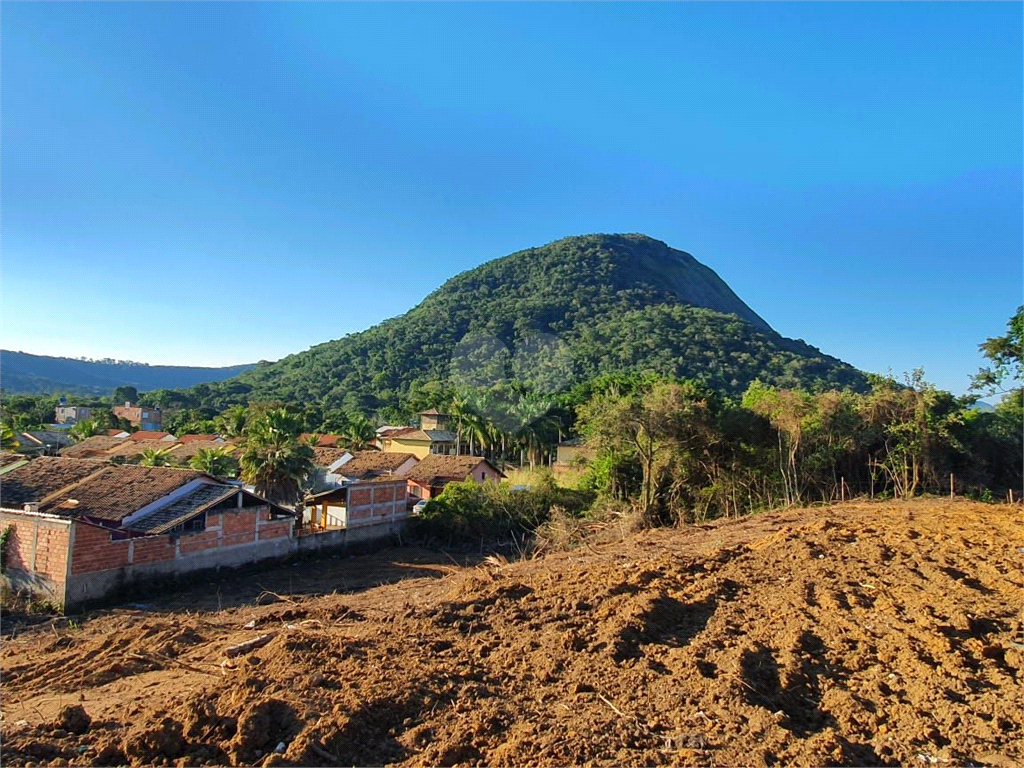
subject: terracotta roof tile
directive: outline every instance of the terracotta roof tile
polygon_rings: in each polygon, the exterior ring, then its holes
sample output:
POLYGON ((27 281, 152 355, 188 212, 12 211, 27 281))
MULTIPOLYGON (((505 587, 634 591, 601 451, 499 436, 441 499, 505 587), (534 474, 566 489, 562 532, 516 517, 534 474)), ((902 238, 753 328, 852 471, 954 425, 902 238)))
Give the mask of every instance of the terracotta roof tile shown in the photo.
POLYGON ((128 458, 140 455, 145 451, 149 449, 160 450, 167 450, 175 447, 180 444, 173 442, 156 440, 142 441, 137 441, 125 440, 120 444, 115 446, 103 454, 104 457, 122 456, 128 458))
POLYGON ((64 488, 102 471, 109 465, 104 462, 86 459, 41 457, 4 474, 0 489, 0 505, 17 510, 30 501, 38 503, 64 488))
POLYGON ((314 457, 314 464, 319 467, 327 467, 350 452, 342 448, 322 447, 313 447, 314 457))
POLYGON ((187 435, 182 435, 177 438, 178 442, 182 443, 201 442, 215 442, 223 439, 219 435, 211 434, 185 434, 187 435))
POLYGON ((60 450, 60 457, 77 458, 85 458, 103 455, 108 451, 122 444, 129 443, 128 439, 104 435, 95 435, 60 450))
POLYGON ((425 485, 430 485, 441 482, 460 481, 465 479, 482 463, 490 464, 485 458, 473 456, 451 456, 431 454, 422 459, 407 475, 407 479, 425 485))
MULTIPOLYGON (((155 502, 184 485, 198 478, 207 476, 202 473, 190 470, 165 467, 147 467, 128 465, 101 464, 100 471, 86 477, 76 484, 67 485, 40 506, 40 511, 55 514, 82 516, 116 522, 155 502)), ((87 461, 58 459, 58 461, 87 461)))
POLYGON ((360 451, 353 453, 353 458, 336 470, 337 474, 350 478, 367 478, 381 475, 386 476, 397 471, 410 459, 415 459, 414 454, 373 451, 360 451))
POLYGON ((172 433, 157 431, 139 431, 130 435, 128 439, 135 441, 142 441, 159 440, 170 435, 172 433))
POLYGON ((27 456, 13 452, 8 451, 0 451, 0 467, 6 466, 23 460, 27 460, 27 456))

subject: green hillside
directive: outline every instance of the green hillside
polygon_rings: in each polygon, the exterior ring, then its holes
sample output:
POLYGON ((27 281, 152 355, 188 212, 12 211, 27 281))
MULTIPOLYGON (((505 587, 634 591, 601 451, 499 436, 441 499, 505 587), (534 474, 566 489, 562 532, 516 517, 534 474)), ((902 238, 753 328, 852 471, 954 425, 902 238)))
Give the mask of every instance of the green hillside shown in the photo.
POLYGON ((222 407, 230 403, 278 398, 323 407, 369 412, 384 408, 398 408, 428 382, 441 382, 465 370, 481 384, 499 376, 549 393, 604 372, 639 370, 700 380, 721 391, 738 395, 755 378, 782 386, 864 388, 862 373, 806 344, 780 336, 733 292, 714 272, 689 255, 641 234, 572 237, 496 259, 452 278, 409 312, 371 328, 246 372, 235 379, 199 388, 202 402, 222 407))

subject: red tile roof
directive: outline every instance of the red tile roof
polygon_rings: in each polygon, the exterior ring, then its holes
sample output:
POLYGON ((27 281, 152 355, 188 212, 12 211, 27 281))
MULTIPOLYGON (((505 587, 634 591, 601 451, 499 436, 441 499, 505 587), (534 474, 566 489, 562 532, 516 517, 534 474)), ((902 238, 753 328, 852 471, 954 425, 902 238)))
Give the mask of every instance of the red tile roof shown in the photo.
POLYGON ((342 448, 322 447, 313 447, 314 457, 314 464, 319 467, 327 467, 350 452, 342 448))
POLYGON ((170 435, 172 433, 157 431, 139 431, 130 435, 128 439, 135 441, 159 440, 170 435))
POLYGON ((27 464, 5 473, 0 484, 0 505, 13 509, 19 509, 25 504, 31 502, 38 503, 64 488, 102 471, 110 465, 105 462, 85 459, 41 457, 31 461, 27 464))
MULTIPOLYGON (((345 447, 346 441, 344 436, 333 434, 323 434, 318 436, 316 445, 319 447, 345 447)), ((313 437, 313 433, 303 433, 299 435, 299 441, 308 441, 313 437)))
POLYGON ((180 443, 187 443, 201 441, 216 441, 220 439, 219 435, 211 434, 185 434, 187 435, 182 435, 177 438, 180 443))
POLYGON ((105 435, 95 435, 60 450, 60 456, 71 458, 84 458, 104 456, 110 450, 122 444, 132 444, 127 438, 122 438, 105 435))
POLYGON ((410 459, 416 459, 412 453, 400 453, 373 451, 360 451, 353 453, 353 458, 337 469, 336 473, 347 478, 357 478, 361 479, 392 474, 401 468, 410 459))
POLYGON ((481 463, 485 463, 489 466, 500 476, 505 476, 484 458, 473 456, 454 456, 431 454, 422 459, 405 477, 409 480, 424 485, 431 485, 448 482, 464 480, 479 467, 481 463))
POLYGON ((40 506, 40 511, 55 514, 81 516, 116 522, 159 500, 191 481, 207 475, 192 470, 163 467, 149 467, 106 464, 99 472, 88 476, 78 483, 66 486, 40 506))

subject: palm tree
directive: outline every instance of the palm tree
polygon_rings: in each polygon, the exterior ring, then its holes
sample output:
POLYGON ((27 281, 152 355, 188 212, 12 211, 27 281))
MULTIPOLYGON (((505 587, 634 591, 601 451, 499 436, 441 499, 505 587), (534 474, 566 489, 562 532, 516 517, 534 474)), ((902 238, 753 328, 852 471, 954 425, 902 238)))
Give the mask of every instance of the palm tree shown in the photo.
POLYGON ((0 427, 0 446, 3 450, 16 451, 21 447, 13 428, 8 423, 3 423, 0 427))
POLYGON ((219 477, 233 477, 237 474, 238 463, 232 454, 233 450, 225 446, 211 448, 202 448, 190 459, 189 466, 195 470, 219 477))
POLYGON ((150 448, 143 451, 139 462, 139 466, 158 467, 170 466, 171 462, 170 450, 166 449, 158 449, 150 448))
POLYGON ((228 407, 216 420, 218 429, 220 433, 227 437, 237 437, 242 435, 245 429, 248 416, 248 410, 245 406, 239 405, 228 407))
POLYGON ((257 494, 277 503, 293 503, 298 501, 302 485, 315 470, 313 449, 307 444, 299 442, 298 437, 301 427, 295 417, 282 408, 267 411, 254 421, 247 424, 247 440, 239 461, 242 479, 253 486, 257 494))
POLYGON ((69 436, 77 442, 99 434, 103 431, 99 422, 95 419, 88 419, 77 422, 69 431, 69 436))
POLYGON ((364 450, 372 444, 376 437, 376 432, 373 423, 361 414, 357 414, 348 418, 348 423, 343 433, 348 445, 349 449, 355 451, 364 450))

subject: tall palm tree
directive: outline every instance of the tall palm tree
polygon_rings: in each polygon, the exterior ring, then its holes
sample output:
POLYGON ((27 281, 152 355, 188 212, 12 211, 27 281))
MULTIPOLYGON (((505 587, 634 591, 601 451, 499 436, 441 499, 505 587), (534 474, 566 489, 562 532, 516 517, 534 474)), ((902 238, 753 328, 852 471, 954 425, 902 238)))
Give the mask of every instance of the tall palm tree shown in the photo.
POLYGON ((221 446, 213 448, 202 448, 191 458, 189 465, 192 469, 218 477, 235 477, 238 469, 238 463, 232 454, 233 450, 225 446, 221 446))
POLYGON ((292 414, 282 409, 269 410, 247 425, 247 438, 244 449, 239 459, 242 479, 253 486, 256 493, 276 503, 288 504, 297 502, 303 484, 315 470, 313 449, 307 444, 302 443, 297 439, 302 427, 292 414))
POLYGON ((170 450, 166 449, 158 449, 150 448, 143 451, 139 463, 140 466, 159 467, 169 466, 171 462, 170 450))

